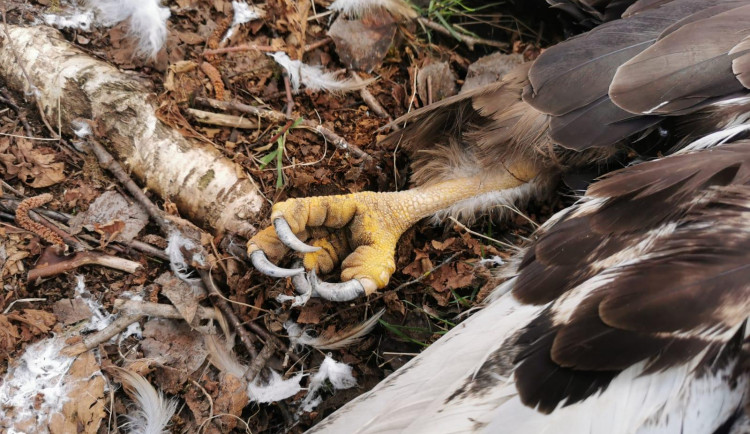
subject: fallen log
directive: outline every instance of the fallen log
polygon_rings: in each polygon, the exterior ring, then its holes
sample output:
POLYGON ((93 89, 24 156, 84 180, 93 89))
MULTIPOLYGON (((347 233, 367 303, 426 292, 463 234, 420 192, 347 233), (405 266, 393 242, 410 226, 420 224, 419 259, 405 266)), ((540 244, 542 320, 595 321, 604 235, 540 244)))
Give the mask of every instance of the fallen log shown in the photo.
POLYGON ((246 221, 261 210, 263 199, 253 181, 243 173, 242 169, 210 145, 189 140, 156 118, 154 95, 136 75, 123 72, 105 62, 93 58, 66 41, 57 30, 42 26, 28 27, 8 26, 8 32, 0 34, 0 75, 10 89, 36 99, 53 129, 69 134, 73 132, 73 119, 90 119, 95 121, 97 132, 109 150, 146 188, 175 203, 182 214, 197 223, 218 232, 230 231, 249 237, 256 229, 246 221))

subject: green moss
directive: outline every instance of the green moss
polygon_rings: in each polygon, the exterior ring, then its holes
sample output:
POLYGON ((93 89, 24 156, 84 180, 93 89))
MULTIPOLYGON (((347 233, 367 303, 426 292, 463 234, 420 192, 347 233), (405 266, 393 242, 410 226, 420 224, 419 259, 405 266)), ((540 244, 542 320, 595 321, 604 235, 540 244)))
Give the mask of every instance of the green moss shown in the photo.
POLYGON ((205 189, 213 180, 215 176, 213 169, 212 169, 208 171, 199 179, 198 186, 198 187, 201 191, 205 189))

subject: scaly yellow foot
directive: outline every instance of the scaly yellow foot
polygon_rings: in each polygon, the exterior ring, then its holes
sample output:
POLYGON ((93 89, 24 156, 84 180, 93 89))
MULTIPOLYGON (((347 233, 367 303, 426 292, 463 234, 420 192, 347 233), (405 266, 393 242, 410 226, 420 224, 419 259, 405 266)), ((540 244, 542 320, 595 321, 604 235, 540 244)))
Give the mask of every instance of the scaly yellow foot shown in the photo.
POLYGON ((344 300, 363 294, 370 294, 387 285, 395 269, 394 256, 397 242, 403 232, 419 220, 457 202, 486 192, 517 187, 532 179, 537 173, 536 167, 529 165, 514 165, 511 170, 489 178, 477 176, 450 180, 406 191, 385 193, 367 192, 344 195, 293 199, 273 205, 271 219, 274 225, 259 232, 248 243, 248 251, 258 271, 277 277, 294 276, 303 273, 303 268, 287 270, 275 266, 267 258, 276 261, 291 249, 304 253, 303 262, 304 268, 319 273, 331 272, 337 264, 341 263, 341 286, 325 286, 313 278, 312 285, 319 295, 327 297, 338 290, 343 293, 333 299, 344 300))

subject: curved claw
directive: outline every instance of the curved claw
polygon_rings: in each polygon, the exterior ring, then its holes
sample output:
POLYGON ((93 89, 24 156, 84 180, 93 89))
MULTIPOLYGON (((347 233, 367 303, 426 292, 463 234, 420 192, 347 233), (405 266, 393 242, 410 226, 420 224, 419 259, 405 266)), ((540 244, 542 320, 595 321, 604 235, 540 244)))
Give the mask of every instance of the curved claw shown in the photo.
POLYGON ((311 253, 320 250, 320 247, 311 246, 303 242, 293 233, 288 223, 282 216, 273 220, 273 224, 278 237, 281 242, 288 247, 293 250, 304 253, 311 253))
POLYGON ((346 282, 336 283, 331 283, 320 280, 313 270, 308 277, 308 281, 312 288, 312 296, 322 298, 330 301, 341 302, 349 301, 365 295, 365 289, 361 282, 355 279, 346 282))
MULTIPOLYGON (((307 276, 303 273, 292 276, 292 283, 296 293, 300 295, 305 295, 309 297, 312 293, 313 289, 310 281, 307 276)), ((298 262, 294 265, 300 265, 298 262)))
POLYGON ((250 258, 253 265, 257 270, 266 275, 277 278, 290 277, 304 273, 304 268, 300 268, 288 269, 279 267, 269 261, 262 250, 256 250, 250 254, 250 258))

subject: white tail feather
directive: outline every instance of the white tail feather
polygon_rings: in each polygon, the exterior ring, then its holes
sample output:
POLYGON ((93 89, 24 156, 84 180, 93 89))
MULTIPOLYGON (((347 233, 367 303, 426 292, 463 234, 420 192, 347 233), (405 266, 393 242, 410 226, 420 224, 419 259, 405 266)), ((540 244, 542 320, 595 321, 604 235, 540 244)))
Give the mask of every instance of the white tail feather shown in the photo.
POLYGON ((177 408, 177 401, 173 399, 167 399, 159 392, 142 376, 126 369, 116 368, 117 373, 123 385, 133 400, 135 408, 127 415, 129 431, 133 433, 144 434, 156 434, 167 433, 166 429, 177 408))

